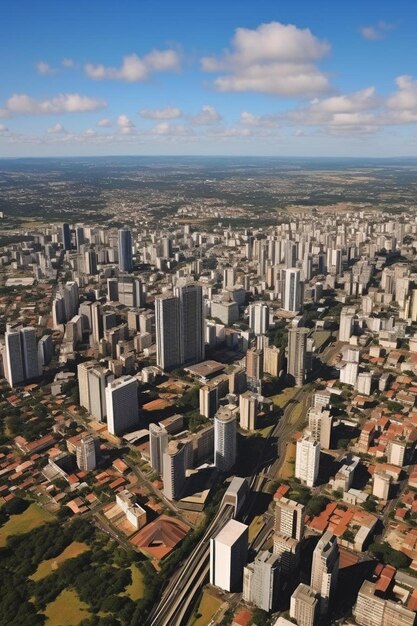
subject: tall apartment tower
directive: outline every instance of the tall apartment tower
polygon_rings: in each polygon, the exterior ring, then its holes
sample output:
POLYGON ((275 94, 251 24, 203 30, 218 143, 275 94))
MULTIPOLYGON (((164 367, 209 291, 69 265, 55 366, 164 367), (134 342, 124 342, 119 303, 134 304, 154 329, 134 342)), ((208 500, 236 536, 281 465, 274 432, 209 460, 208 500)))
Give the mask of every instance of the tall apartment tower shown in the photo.
POLYGON ((185 443, 181 441, 177 441, 171 440, 163 453, 162 468, 163 487, 164 495, 170 500, 179 500, 184 490, 185 482, 186 458, 189 451, 190 442, 185 443))
POLYGON ((296 450, 295 477, 299 479, 309 487, 314 487, 319 472, 320 450, 320 443, 315 440, 311 435, 308 434, 301 439, 297 441, 296 450))
POLYGON ((302 310, 303 302, 303 285, 301 281, 301 273, 300 269, 291 267, 291 268, 285 270, 285 279, 284 304, 283 308, 287 311, 294 312, 298 312, 302 310))
POLYGON ((126 228, 118 229, 118 245, 119 267, 120 272, 131 272, 133 268, 132 255, 132 235, 130 230, 126 228))
POLYGON ((300 583, 292 595, 290 602, 290 617, 296 620, 297 626, 315 626, 319 617, 319 601, 317 593, 308 585, 300 583))
POLYGON ((236 423, 236 413, 227 407, 222 407, 216 414, 214 420, 214 462, 217 469, 221 472, 226 472, 230 470, 235 463, 237 450, 236 445, 236 438, 237 434, 236 423))
POLYGON ((258 396, 250 391, 247 391, 240 395, 239 400, 240 422, 240 427, 245 430, 255 430, 258 411, 258 396))
POLYGON ((244 601, 248 602, 267 612, 275 610, 279 589, 279 576, 280 570, 278 557, 272 554, 268 551, 262 551, 256 556, 255 560, 244 568, 243 579, 243 597, 244 601))
POLYGON ((89 402, 89 411, 92 417, 101 422, 105 422, 107 418, 106 393, 105 392, 107 385, 111 383, 114 379, 114 374, 105 368, 96 366, 88 370, 89 402))
POLYGON ((179 304, 179 300, 174 295, 170 294, 155 298, 155 317, 156 341, 157 365, 164 370, 178 367, 181 363, 181 351, 180 344, 181 340, 179 332, 179 321, 180 317, 179 304))
POLYGON ((95 469, 97 465, 96 452, 96 442, 93 436, 87 435, 81 439, 80 443, 76 448, 76 454, 77 464, 78 468, 82 471, 91 471, 95 469))
POLYGON ((228 592, 236 592, 242 590, 243 575, 243 569, 247 561, 248 541, 248 526, 233 519, 228 521, 224 527, 219 531, 215 537, 210 539, 210 583, 228 592))
POLYGON ((283 497, 276 501, 275 508, 275 521, 273 541, 273 553, 280 558, 281 571, 285 580, 289 579, 292 580, 299 571, 300 555, 300 543, 304 535, 304 506, 287 498, 283 497))
POLYGON ((269 307, 263 302, 255 302, 249 306, 249 325, 252 331, 256 335, 262 335, 266 333, 268 329, 269 325, 269 307))
POLYGON ((168 443, 168 434, 165 428, 153 423, 149 425, 150 454, 150 463, 152 468, 161 476, 163 471, 163 455, 168 443))
POLYGON ((180 362, 183 364, 202 361, 204 358, 204 316, 202 287, 198 284, 187 284, 189 285, 175 287, 174 294, 179 299, 179 310, 180 314, 179 318, 180 326, 179 330, 180 340, 180 362))
POLYGON ((111 382, 105 389, 106 400, 107 420, 109 434, 120 435, 128 430, 138 426, 138 407, 137 388, 138 384, 137 379, 131 376, 123 376, 111 382))
POLYGON ((343 342, 348 342, 352 334, 353 325, 353 321, 355 316, 355 307, 343 307, 340 314, 339 330, 339 334, 338 339, 343 342))
POLYGON ((77 364, 77 372, 79 395, 79 404, 83 407, 90 412, 90 402, 89 379, 89 371, 98 365, 96 361, 88 361, 77 364))
POLYGON ((329 410, 321 410, 318 408, 310 408, 308 412, 308 429, 314 439, 320 443, 320 447, 327 450, 330 449, 333 420, 329 410))
POLYGON ((327 530, 322 536, 313 552, 313 556, 310 585, 313 590, 320 595, 320 612, 324 614, 328 612, 329 603, 337 585, 337 581, 339 568, 339 550, 336 536, 327 530))
POLYGON ((296 386, 302 386, 305 381, 307 365, 307 338, 309 333, 309 329, 302 327, 290 327, 288 335, 287 371, 290 378, 294 381, 296 386))

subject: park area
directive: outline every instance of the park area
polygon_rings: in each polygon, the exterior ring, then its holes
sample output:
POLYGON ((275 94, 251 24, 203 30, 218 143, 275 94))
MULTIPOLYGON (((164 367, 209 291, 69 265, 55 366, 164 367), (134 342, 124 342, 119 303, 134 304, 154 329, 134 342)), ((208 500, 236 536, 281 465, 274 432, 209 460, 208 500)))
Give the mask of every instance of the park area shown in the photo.
POLYGON ((0 547, 5 547, 9 537, 26 533, 42 525, 47 522, 54 520, 53 516, 38 505, 33 502, 24 512, 16 515, 11 515, 10 519, 0 529, 0 547))
POLYGON ((46 622, 46 626, 77 626, 82 621, 91 615, 88 605, 81 601, 77 593, 71 589, 66 589, 60 593, 54 601, 48 604, 44 612, 47 619, 46 622))
POLYGON ((206 589, 203 592, 197 607, 190 619, 187 626, 207 626, 220 607, 222 603, 220 599, 216 597, 206 589))
POLYGON ((42 561, 39 565, 36 572, 29 578, 34 581, 39 581, 58 569, 58 567, 68 559, 77 557, 90 549, 85 543, 73 542, 62 551, 57 557, 42 561))

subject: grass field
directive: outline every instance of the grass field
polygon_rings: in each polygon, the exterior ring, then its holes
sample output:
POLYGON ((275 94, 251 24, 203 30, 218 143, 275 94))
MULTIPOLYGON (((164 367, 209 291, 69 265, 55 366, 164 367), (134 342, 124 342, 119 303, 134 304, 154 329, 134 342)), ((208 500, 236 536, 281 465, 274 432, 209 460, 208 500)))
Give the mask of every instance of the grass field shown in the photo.
POLYGON ((187 626, 207 626, 210 622, 211 618, 213 617, 220 607, 223 602, 209 593, 205 590, 202 595, 196 613, 191 616, 187 626))
POLYGON ((255 517, 249 526, 248 535, 249 542, 251 542, 256 536, 260 530, 263 524, 263 516, 260 515, 255 517))
POLYGON ((287 445, 285 453, 285 458, 282 467, 280 468, 278 477, 286 480, 291 478, 294 476, 295 466, 294 464, 296 451, 296 445, 291 442, 287 445))
POLYGON ((53 603, 48 604, 44 613, 47 619, 46 622, 46 626, 78 626, 82 620, 88 618, 91 614, 88 605, 82 602, 75 591, 71 589, 67 589, 60 593, 53 603))
POLYGON ((295 387, 289 387, 284 389, 281 393, 271 396, 271 400, 272 400, 274 404, 280 408, 284 408, 287 403, 299 392, 299 388, 295 387))
POLYGON ((143 597, 145 589, 143 575, 141 571, 134 565, 130 567, 132 575, 132 583, 126 587, 125 591, 119 595, 128 596, 132 601, 137 601, 143 597))
POLYGON ((16 515, 12 515, 6 523, 0 530, 0 547, 6 546, 7 538, 16 535, 26 533, 41 525, 56 518, 33 502, 23 513, 16 515))
POLYGON ((86 543, 72 542, 63 552, 56 557, 42 561, 39 565, 36 571, 30 578, 32 580, 37 581, 47 576, 58 568, 66 559, 74 558, 87 551, 89 548, 86 543))

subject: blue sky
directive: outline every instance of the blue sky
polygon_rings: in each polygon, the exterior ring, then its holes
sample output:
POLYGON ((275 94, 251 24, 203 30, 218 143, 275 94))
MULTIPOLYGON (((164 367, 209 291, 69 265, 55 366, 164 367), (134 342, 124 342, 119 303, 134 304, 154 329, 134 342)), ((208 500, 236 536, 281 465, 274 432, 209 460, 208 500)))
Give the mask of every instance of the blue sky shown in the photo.
POLYGON ((0 70, 0 156, 98 155, 111 154, 184 154, 308 156, 417 156, 417 3, 412 0, 351 1, 347 3, 316 0, 212 0, 208 3, 179 0, 60 0, 2 0, 1 9, 0 70))

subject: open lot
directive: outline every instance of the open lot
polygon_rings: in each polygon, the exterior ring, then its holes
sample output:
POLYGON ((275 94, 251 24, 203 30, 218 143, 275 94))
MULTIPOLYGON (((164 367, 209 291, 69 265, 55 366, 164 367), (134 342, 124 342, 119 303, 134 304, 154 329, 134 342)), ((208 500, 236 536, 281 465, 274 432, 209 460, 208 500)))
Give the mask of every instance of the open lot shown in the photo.
POLYGON ((5 547, 7 542, 8 537, 29 532, 35 528, 40 526, 47 522, 52 521, 54 517, 35 503, 32 503, 23 513, 16 515, 12 515, 6 523, 0 530, 0 547, 5 547))
POLYGON ((47 618, 46 622, 46 626, 77 626, 82 621, 90 616, 88 605, 82 602, 75 591, 71 589, 67 589, 60 593, 54 602, 50 603, 46 608, 44 613, 47 618))
POLYGON ((74 558, 90 549, 85 543, 73 542, 59 555, 54 558, 42 561, 39 565, 35 573, 31 576, 31 580, 37 581, 47 576, 57 569, 64 562, 68 559, 74 558))
POLYGON ((213 617, 220 607, 222 603, 219 599, 215 597, 208 591, 204 590, 199 603, 197 610, 197 612, 192 615, 188 623, 188 626, 207 626, 210 622, 211 618, 213 617))

